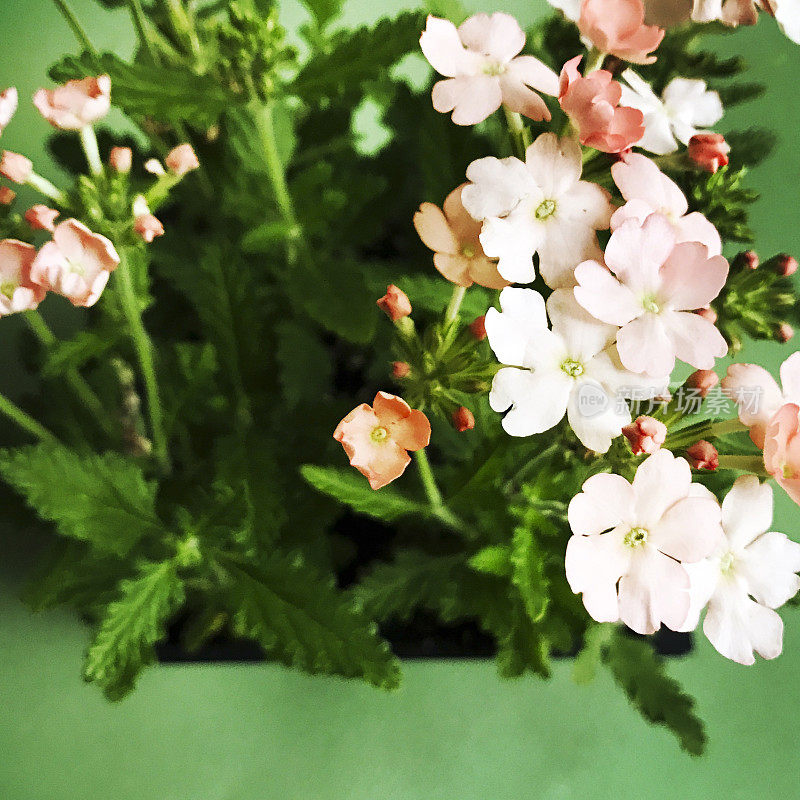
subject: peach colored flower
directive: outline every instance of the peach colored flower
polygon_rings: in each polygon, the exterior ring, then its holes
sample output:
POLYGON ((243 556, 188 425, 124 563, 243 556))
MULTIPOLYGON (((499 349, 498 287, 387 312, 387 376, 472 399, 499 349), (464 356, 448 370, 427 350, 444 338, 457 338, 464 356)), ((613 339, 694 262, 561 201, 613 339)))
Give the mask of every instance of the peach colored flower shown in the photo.
POLYGON ((46 120, 54 127, 64 130, 78 130, 97 121, 106 116, 110 108, 111 79, 107 74, 96 77, 88 77, 81 80, 72 80, 52 90, 40 88, 35 94, 33 100, 35 106, 46 120))
POLYGON ((342 444, 351 464, 367 478, 372 489, 377 490, 401 476, 410 461, 409 450, 414 451, 425 447, 429 444, 431 432, 430 424, 426 416, 420 411, 411 409, 406 402, 399 397, 383 392, 378 392, 371 407, 365 403, 352 410, 338 425, 333 436, 342 444))
POLYGON ((474 429, 475 425, 475 419, 473 414, 468 408, 461 406, 452 414, 452 422, 456 431, 461 432, 474 429))
POLYGON ((168 169, 174 174, 180 178, 189 172, 199 168, 200 164, 195 152, 190 144, 181 144, 171 150, 165 159, 165 163, 168 169))
POLYGON ((766 428, 764 446, 764 462, 767 470, 795 503, 800 504, 800 407, 795 403, 788 403, 777 412, 766 428))
POLYGON ((375 303, 385 312, 393 322, 408 316, 412 313, 412 307, 409 298, 403 291, 391 283, 387 288, 386 294, 375 303))
POLYGON ((720 380, 717 374, 712 370, 697 370, 688 377, 686 381, 687 386, 698 391, 701 397, 705 398, 712 389, 719 384, 720 380))
POLYGON ((645 133, 644 117, 641 111, 619 105, 623 87, 613 79, 611 73, 605 70, 597 70, 583 78, 577 68, 583 56, 578 56, 565 63, 560 76, 559 101, 562 108, 578 131, 581 143, 604 152, 617 153, 628 149, 637 143, 645 133))
POLYGON ((134 223, 134 231, 147 243, 151 243, 153 239, 164 234, 164 229, 163 225, 157 217, 150 213, 146 213, 136 216, 134 223))
POLYGON ((20 154, 7 150, 2 153, 0 160, 0 175, 15 183, 24 184, 33 172, 33 164, 28 158, 20 154))
POLYGON ((37 230, 46 230, 52 232, 55 228, 55 221, 60 212, 41 204, 37 204, 28 209, 23 217, 32 229, 37 230))
POLYGON ((120 258, 111 242, 104 236, 93 233, 81 223, 74 219, 68 219, 55 227, 52 241, 42 246, 31 268, 31 278, 33 282, 44 288, 67 297, 74 305, 88 307, 96 303, 107 283, 111 272, 119 265, 120 258))
POLYGON ((700 470, 715 471, 719 466, 719 454, 715 446, 706 440, 700 440, 687 449, 686 453, 690 466, 694 469, 700 470))
POLYGON ((18 105, 18 94, 15 87, 10 87, 0 93, 0 135, 10 122, 16 112, 18 105))
POLYGON ((643 64, 653 63, 657 58, 649 54, 657 48, 664 36, 665 31, 657 27, 644 25, 644 5, 642 0, 583 0, 578 25, 581 35, 589 39, 595 48, 602 52, 614 55, 629 62, 643 64))
POLYGON ((2 186, 0 188, 0 205, 4 205, 6 206, 11 205, 16 198, 16 192, 9 188, 10 187, 2 186))
POLYGON ((118 173, 123 174, 129 173, 132 167, 132 158, 133 154, 131 148, 127 147, 113 147, 110 152, 109 157, 109 163, 112 169, 118 173))
POLYGON ((788 357, 780 367, 780 376, 783 389, 767 370, 755 364, 733 364, 728 367, 727 375, 721 382, 723 392, 737 404, 739 421, 749 428, 751 438, 756 446, 763 449, 766 429, 773 418, 782 407, 789 403, 800 404, 800 351, 788 357))
POLYGON ((638 417, 634 422, 621 428, 623 435, 628 439, 634 455, 651 454, 659 450, 665 442, 668 431, 664 423, 652 417, 643 415, 638 417))
POLYGON ((422 242, 434 252, 433 265, 446 279, 460 286, 468 287, 475 283, 493 289, 501 289, 509 284, 498 272, 496 262, 486 257, 479 239, 482 223, 472 218, 464 207, 461 198, 462 189, 468 184, 462 184, 450 193, 444 201, 443 210, 431 203, 423 203, 413 217, 413 223, 422 242))
POLYGON ((706 132, 695 134, 688 143, 688 154, 691 160, 703 169, 711 173, 716 173, 720 167, 729 164, 728 154, 730 151, 730 147, 722 135, 717 133, 706 132))
POLYGON ((36 249, 32 245, 11 239, 0 241, 0 316, 36 308, 46 294, 45 290, 31 282, 31 267, 36 256, 36 249))
POLYGON ((433 107, 441 113, 453 112, 452 121, 459 125, 474 125, 484 120, 503 105, 513 112, 517 112, 535 120, 550 120, 551 116, 547 106, 534 89, 545 94, 557 94, 558 80, 554 72, 533 56, 518 56, 525 43, 525 35, 514 18, 503 12, 490 15, 478 14, 469 18, 458 28, 447 20, 429 16, 420 43, 424 55, 436 71, 447 78, 434 84, 432 95, 433 107))

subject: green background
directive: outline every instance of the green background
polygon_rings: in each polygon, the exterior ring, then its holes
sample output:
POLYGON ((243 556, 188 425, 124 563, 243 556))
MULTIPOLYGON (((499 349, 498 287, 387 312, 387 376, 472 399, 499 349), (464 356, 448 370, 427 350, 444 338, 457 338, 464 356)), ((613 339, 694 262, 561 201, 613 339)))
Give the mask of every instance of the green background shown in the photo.
MULTIPOLYGON (((494 800, 592 798, 800 798, 797 714, 800 707, 800 613, 787 608, 784 656, 746 668, 724 660, 702 639, 693 657, 672 662, 671 671, 695 695, 711 736, 707 757, 695 760, 681 754, 669 733, 645 725, 604 673, 587 689, 571 684, 569 664, 557 663, 553 681, 500 682, 490 661, 407 662, 403 689, 391 696, 337 679, 309 678, 269 665, 158 666, 147 671, 134 694, 119 705, 108 704, 95 688, 82 685, 78 673, 88 633, 73 615, 59 611, 34 616, 17 600, 23 569, 36 561, 38 546, 21 531, 2 531, 0 550, 0 800, 494 800)), ((797 194, 800 165, 798 152, 800 49, 784 38, 769 19, 720 41, 720 50, 744 53, 753 64, 752 78, 769 84, 767 96, 727 115, 721 128, 760 125, 778 129, 783 139, 772 159, 753 174, 753 184, 765 194, 752 217, 763 256, 782 250, 800 253, 797 194)), ((46 177, 60 177, 43 150, 48 128, 27 102, 35 87, 46 83, 46 67, 75 44, 49 0, 1 0, 0 86, 17 85, 23 105, 1 145, 27 153, 46 177)), ((91 0, 70 0, 98 46, 128 55, 134 41, 125 12, 103 13, 91 0)), ((15 391, 13 342, 20 329, 12 319, 2 321, 5 344, 0 349, 3 390, 15 391)), ((347 18, 357 22, 405 6, 400 1, 351 0, 347 18)), ((468 4, 474 10, 508 10, 525 23, 545 9, 542 0, 523 2, 468 4)), ((750 345, 741 358, 760 361, 774 370, 796 346, 750 345)), ((780 496, 776 527, 800 539, 798 509, 780 496)), ((303 15, 296 3, 289 3, 284 15, 289 23, 303 15)))

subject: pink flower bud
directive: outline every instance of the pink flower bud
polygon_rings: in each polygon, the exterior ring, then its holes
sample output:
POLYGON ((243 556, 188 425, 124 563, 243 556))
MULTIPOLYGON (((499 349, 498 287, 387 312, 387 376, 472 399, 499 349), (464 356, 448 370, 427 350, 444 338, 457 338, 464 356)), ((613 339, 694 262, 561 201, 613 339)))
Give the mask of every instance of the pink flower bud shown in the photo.
POLYGON ((198 168, 200 164, 195 152, 190 144, 181 144, 173 149, 166 157, 165 162, 168 169, 177 176, 181 177, 187 173, 198 168))
POLYGON ((690 140, 688 146, 688 154, 691 160, 701 168, 715 174, 719 168, 729 163, 728 155, 730 147, 722 135, 717 133, 706 132, 694 135, 690 140))
POLYGON ((712 370, 706 370, 700 369, 691 374, 687 380, 686 385, 691 388, 699 391, 701 397, 705 398, 708 394, 719 382, 719 376, 712 370))
POLYGON ((24 216, 26 221, 33 230, 46 230, 52 232, 55 227, 55 220, 60 215, 58 211, 41 204, 37 204, 27 210, 24 216))
POLYGON ((757 254, 752 250, 747 250, 739 253, 734 260, 734 264, 736 267, 754 270, 760 266, 760 260, 757 254))
POLYGON ((634 455, 650 454, 659 450, 666 440, 667 428, 664 423, 650 416, 640 416, 632 423, 622 428, 622 432, 630 443, 634 455))
POLYGON ((140 235, 143 240, 148 243, 152 242, 154 238, 164 235, 164 228, 159 219, 150 213, 147 213, 136 216, 134 223, 134 229, 136 233, 140 235))
POLYGON ((687 449, 686 453, 690 464, 693 469, 713 471, 717 469, 719 465, 719 455, 717 449, 709 442, 705 440, 701 440, 696 443, 687 449))
POLYGON ((394 361, 392 364, 392 376, 396 379, 404 379, 411 371, 411 366, 407 362, 401 361, 394 361))
POLYGON ((16 88, 11 87, 0 93, 0 134, 11 120, 17 110, 18 102, 18 94, 16 88))
POLYGON ((109 159, 109 163, 112 169, 118 173, 125 174, 129 173, 132 167, 132 158, 133 154, 131 148, 125 147, 114 147, 110 152, 109 159))
POLYGON ((33 166, 31 161, 23 155, 5 150, 0 159, 0 175, 15 183, 24 184, 33 172, 33 166))
POLYGON ((385 312, 393 322, 395 322, 410 315, 412 311, 412 307, 408 296, 400 289, 397 286, 390 284, 387 288, 386 294, 375 303, 385 312))
POLYGON ((455 429, 459 432, 474 429, 475 425, 475 421, 474 416, 468 408, 461 406, 452 414, 452 422, 455 429))
POLYGON ((474 338, 478 341, 486 339, 487 335, 485 325, 485 314, 476 318, 469 326, 469 328, 474 338))
POLYGON ((705 319, 709 321, 713 324, 717 321, 718 317, 717 313, 710 307, 698 309, 695 313, 705 319))
POLYGON ((794 334, 794 330, 792 326, 787 323, 784 323, 779 326, 777 334, 779 340, 785 343, 789 341, 793 338, 794 334))
POLYGON ((11 205, 16 198, 16 194, 13 190, 3 185, 0 189, 0 205, 11 205))
POLYGON ((792 275, 798 270, 798 263, 796 259, 791 256, 786 254, 782 254, 776 259, 775 266, 778 273, 782 276, 787 277, 792 275))
POLYGON ((107 74, 101 76, 69 81, 65 84, 52 90, 40 89, 34 95, 33 102, 43 117, 55 127, 64 130, 78 130, 97 121, 106 116, 110 108, 111 79, 107 74))

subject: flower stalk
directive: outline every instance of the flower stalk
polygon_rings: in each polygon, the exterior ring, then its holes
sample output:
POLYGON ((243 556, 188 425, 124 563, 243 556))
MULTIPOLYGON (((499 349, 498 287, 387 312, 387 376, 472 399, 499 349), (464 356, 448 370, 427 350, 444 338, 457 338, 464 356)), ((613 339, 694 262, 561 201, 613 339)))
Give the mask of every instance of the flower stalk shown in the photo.
POLYGON ((91 42, 86 32, 66 2, 66 0, 53 0, 55 5, 62 15, 78 41, 83 49, 91 53, 95 53, 96 51, 91 42))

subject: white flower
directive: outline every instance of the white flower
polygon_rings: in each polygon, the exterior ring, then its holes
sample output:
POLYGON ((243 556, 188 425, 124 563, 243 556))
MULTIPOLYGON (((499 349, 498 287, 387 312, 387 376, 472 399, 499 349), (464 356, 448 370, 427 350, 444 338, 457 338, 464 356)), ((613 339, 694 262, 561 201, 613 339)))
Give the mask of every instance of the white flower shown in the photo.
POLYGON ((500 294, 501 312, 491 308, 486 314, 485 324, 489 342, 499 361, 506 366, 495 375, 489 400, 491 407, 498 412, 508 411, 503 420, 503 428, 512 436, 528 436, 548 430, 558 424, 566 414, 570 425, 584 446, 597 452, 606 452, 612 441, 631 420, 624 395, 634 392, 643 399, 663 393, 667 380, 643 379, 621 368, 613 343, 617 328, 597 321, 580 308, 569 290, 556 290, 545 304, 540 293, 528 289, 506 288, 500 294), (552 331, 547 326, 547 314, 552 322, 552 331))
POLYGON ((621 75, 628 85, 622 85, 621 105, 639 109, 644 115, 645 135, 636 145, 655 154, 661 155, 677 151, 680 142, 685 145, 702 128, 713 126, 723 117, 723 107, 718 93, 707 89, 705 81, 697 79, 675 78, 665 88, 661 98, 655 94, 648 83, 629 68, 621 75))
POLYGON ((548 0, 548 3, 553 7, 561 11, 566 19, 576 23, 580 17, 580 13, 582 2, 582 0, 548 0))
POLYGON ((800 2, 797 0, 771 0, 771 5, 774 11, 775 18, 785 35, 794 42, 800 44, 800 2))
POLYGON ((569 504, 568 518, 573 534, 567 545, 565 565, 567 579, 574 593, 583 593, 583 602, 591 617, 600 622, 621 621, 637 633, 650 634, 658 630, 662 622, 674 630, 679 630, 690 609, 690 580, 684 565, 708 557, 722 537, 719 504, 707 489, 692 483, 690 465, 667 450, 659 450, 639 466, 632 484, 619 475, 603 473, 590 477, 569 504))
POLYGON ((738 478, 722 504, 722 521, 725 537, 712 555, 701 562, 687 566, 691 583, 691 606, 688 617, 681 630, 692 630, 697 626, 702 609, 708 605, 703 630, 711 643, 723 656, 742 664, 754 664, 754 652, 768 659, 777 657, 782 651, 783 622, 774 610, 792 598, 800 588, 800 544, 790 540, 782 533, 768 532, 773 516, 773 497, 771 487, 761 484, 756 476, 748 475, 738 478))
POLYGON ((580 145, 573 139, 559 139, 554 133, 544 133, 527 150, 525 163, 515 158, 498 159, 490 157, 477 160, 468 167, 467 178, 472 182, 462 190, 462 202, 471 215, 484 223, 480 239, 486 256, 499 258, 498 271, 506 280, 517 283, 530 283, 535 277, 533 254, 539 253, 539 268, 545 282, 554 289, 574 285, 573 269, 579 262, 600 255, 596 230, 608 228, 613 210, 609 193, 596 184, 581 180, 582 160, 580 145))

